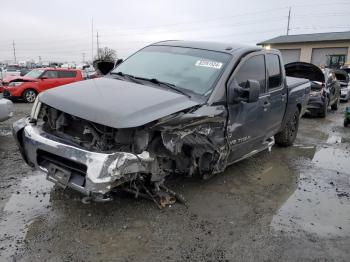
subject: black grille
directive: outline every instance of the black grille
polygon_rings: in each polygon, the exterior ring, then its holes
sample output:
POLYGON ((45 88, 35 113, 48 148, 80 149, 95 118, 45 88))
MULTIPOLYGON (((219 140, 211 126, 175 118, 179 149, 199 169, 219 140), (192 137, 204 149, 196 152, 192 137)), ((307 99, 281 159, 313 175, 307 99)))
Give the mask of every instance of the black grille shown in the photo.
POLYGON ((3 93, 3 98, 7 98, 11 97, 11 94, 6 90, 4 90, 3 93))
POLYGON ((83 164, 65 158, 48 152, 43 150, 38 150, 37 153, 37 163, 41 166, 46 168, 48 167, 50 163, 52 163, 63 168, 80 175, 84 177, 86 176, 87 168, 87 166, 83 164))

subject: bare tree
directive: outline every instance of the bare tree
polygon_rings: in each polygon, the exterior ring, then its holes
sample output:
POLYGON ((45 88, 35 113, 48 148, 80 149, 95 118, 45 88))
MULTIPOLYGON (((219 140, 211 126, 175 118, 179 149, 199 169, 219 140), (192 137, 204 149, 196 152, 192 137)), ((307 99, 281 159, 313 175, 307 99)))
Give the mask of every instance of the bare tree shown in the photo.
POLYGON ((116 51, 110 48, 106 47, 102 48, 100 48, 98 49, 98 53, 93 62, 93 67, 100 72, 100 73, 105 74, 111 70, 112 70, 117 59, 117 55, 116 51))
POLYGON ((116 51, 110 48, 106 47, 102 48, 99 48, 98 53, 95 59, 95 60, 106 61, 112 62, 116 61, 117 57, 117 55, 116 51))

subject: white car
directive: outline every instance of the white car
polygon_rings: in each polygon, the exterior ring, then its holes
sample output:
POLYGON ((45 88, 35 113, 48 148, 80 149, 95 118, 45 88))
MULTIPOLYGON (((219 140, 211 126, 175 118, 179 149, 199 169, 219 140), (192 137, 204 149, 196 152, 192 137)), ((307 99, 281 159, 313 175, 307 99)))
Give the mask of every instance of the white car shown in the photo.
POLYGON ((1 79, 4 79, 5 77, 12 76, 20 76, 21 72, 19 67, 8 67, 6 68, 1 70, 1 74, 0 75, 1 79))
POLYGON ((13 104, 10 100, 2 98, 0 98, 0 122, 4 121, 8 119, 13 116, 14 112, 13 104))
POLYGON ((336 77, 340 84, 341 89, 340 100, 343 101, 348 101, 350 98, 350 76, 346 71, 342 69, 343 70, 335 70, 335 73, 336 77))

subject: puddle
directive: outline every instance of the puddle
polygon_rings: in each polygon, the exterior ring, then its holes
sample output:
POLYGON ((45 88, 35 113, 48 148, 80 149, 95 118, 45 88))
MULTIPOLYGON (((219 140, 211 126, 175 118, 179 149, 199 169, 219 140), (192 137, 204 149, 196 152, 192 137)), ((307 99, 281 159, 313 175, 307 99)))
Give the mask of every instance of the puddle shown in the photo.
POLYGON ((350 174, 350 152, 337 148, 321 148, 316 152, 312 161, 317 167, 320 167, 325 169, 332 170, 343 173, 350 174))
POLYGON ((29 226, 33 222, 41 216, 48 212, 50 194, 53 184, 46 180, 42 174, 37 174, 23 179, 6 204, 2 212, 2 219, 0 223, 0 257, 10 258, 20 248, 21 244, 25 237, 29 226))
POLYGON ((314 179, 307 179, 305 174, 300 177, 298 190, 287 200, 279 211, 273 218, 271 225, 274 229, 290 232, 294 232, 301 230, 323 236, 348 236, 350 233, 350 219, 349 214, 350 206, 350 202, 349 198, 339 198, 334 187, 326 183, 320 184, 319 179, 317 179, 318 183, 314 183, 314 179))
POLYGON ((349 191, 342 191, 349 189, 350 161, 350 156, 349 151, 339 148, 321 148, 316 151, 311 163, 311 167, 302 169, 300 173, 297 190, 291 195, 274 216, 271 223, 271 227, 275 229, 290 232, 304 231, 326 237, 337 236, 348 236, 350 233, 350 215, 349 217, 350 204, 349 191))

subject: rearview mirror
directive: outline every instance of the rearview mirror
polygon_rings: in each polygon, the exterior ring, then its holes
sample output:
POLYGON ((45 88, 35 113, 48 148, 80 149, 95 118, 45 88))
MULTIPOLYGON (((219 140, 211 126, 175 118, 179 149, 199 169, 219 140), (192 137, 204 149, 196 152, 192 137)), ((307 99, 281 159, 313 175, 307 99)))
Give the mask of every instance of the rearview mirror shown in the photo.
POLYGON ((243 101, 243 102, 252 103, 258 101, 259 97, 260 89, 260 84, 258 81, 254 80, 248 80, 245 84, 244 88, 238 85, 237 81, 233 81, 229 87, 228 94, 228 103, 235 103, 243 101))

